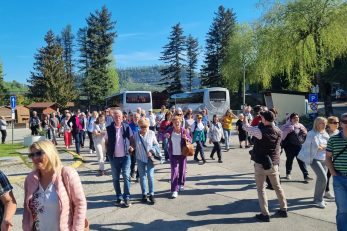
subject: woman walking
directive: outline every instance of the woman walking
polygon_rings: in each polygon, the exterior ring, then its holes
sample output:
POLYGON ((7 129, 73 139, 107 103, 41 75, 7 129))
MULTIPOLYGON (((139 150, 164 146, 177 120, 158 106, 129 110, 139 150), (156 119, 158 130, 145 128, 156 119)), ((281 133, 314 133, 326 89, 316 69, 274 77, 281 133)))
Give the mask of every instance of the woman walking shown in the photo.
POLYGON ((201 163, 203 164, 207 163, 206 162, 204 154, 204 150, 203 143, 204 143, 206 139, 204 131, 205 131, 205 127, 202 121, 202 115, 198 114, 197 117, 197 121, 192 125, 192 129, 193 143, 195 142, 196 143, 196 147, 194 156, 194 160, 198 162, 199 161, 201 161, 198 158, 198 154, 200 151, 200 155, 203 162, 201 163))
POLYGON ((232 125, 232 121, 233 119, 237 119, 238 118, 235 114, 234 115, 230 109, 228 109, 225 114, 222 121, 224 135, 225 141, 225 151, 228 151, 230 147, 230 140, 232 125))
POLYGON ((296 113, 292 113, 289 118, 286 124, 281 127, 282 135, 282 145, 285 151, 287 157, 286 164, 286 179, 289 180, 291 179, 291 174, 293 162, 294 158, 296 158, 300 168, 303 174, 305 181, 314 180, 308 176, 308 171, 305 163, 299 159, 297 157, 305 140, 307 133, 307 129, 299 121, 299 115, 296 113))
POLYGON ((217 115, 213 115, 213 120, 209 131, 209 135, 210 139, 209 141, 210 145, 212 142, 214 146, 210 155, 210 158, 214 160, 214 153, 217 152, 218 160, 219 163, 222 163, 221 150, 220 143, 219 143, 223 137, 223 131, 221 123, 220 123, 217 115))
POLYGON ((31 158, 35 169, 26 177, 24 185, 25 194, 24 201, 24 210, 23 214, 22 227, 24 231, 40 230, 41 231, 76 230, 84 230, 87 223, 85 219, 87 206, 84 191, 78 174, 75 169, 68 167, 63 167, 59 158, 59 155, 54 145, 49 140, 34 142, 29 148, 29 158, 31 158))
POLYGON ((168 139, 165 135, 166 131, 171 127, 172 127, 172 121, 171 123, 172 114, 169 110, 165 115, 165 117, 164 121, 161 122, 159 129, 159 138, 162 142, 162 147, 164 151, 165 160, 167 161, 169 160, 168 143, 168 139))
POLYGON ((106 124, 105 117, 104 115, 100 115, 97 119, 94 124, 93 135, 93 139, 96 152, 98 159, 99 166, 99 170, 98 171, 100 176, 106 175, 105 174, 104 166, 105 158, 105 141, 104 137, 106 133, 106 124))
POLYGON ((237 122, 236 123, 236 128, 238 132, 239 144, 240 146, 238 147, 242 148, 242 143, 244 143, 244 147, 249 149, 247 137, 247 132, 243 129, 242 124, 243 126, 243 121, 246 119, 243 113, 241 113, 240 115, 239 113, 239 118, 237 122))
POLYGON ((177 197, 179 191, 183 191, 185 183, 186 177, 186 168, 187 158, 182 153, 182 138, 190 142, 191 138, 184 128, 181 127, 181 116, 174 116, 172 120, 173 127, 169 129, 165 135, 168 139, 169 147, 169 151, 171 170, 171 190, 173 199, 177 197))
POLYGON ((307 157, 309 157, 310 164, 313 170, 317 176, 314 194, 314 202, 318 207, 322 208, 326 208, 325 202, 323 198, 326 187, 327 181, 327 168, 325 163, 326 153, 326 148, 329 137, 328 133, 324 130, 328 121, 323 117, 317 117, 314 121, 312 130, 308 132, 307 136, 302 148, 302 152, 306 153, 307 157))
POLYGON ((142 193, 142 202, 147 203, 149 198, 150 203, 153 204, 155 203, 154 192, 154 158, 153 156, 157 148, 159 148, 159 144, 156 138, 155 132, 149 129, 150 124, 147 119, 141 118, 138 122, 140 128, 139 132, 134 134, 134 138, 136 146, 135 151, 136 157, 136 161, 138 168, 142 193), (146 178, 148 185, 148 189, 147 191, 146 178))
POLYGON ((71 130, 70 126, 68 124, 69 119, 70 121, 71 116, 70 112, 66 112, 64 117, 61 122, 61 126, 63 131, 64 137, 64 141, 66 149, 68 149, 70 148, 72 139, 71 130))

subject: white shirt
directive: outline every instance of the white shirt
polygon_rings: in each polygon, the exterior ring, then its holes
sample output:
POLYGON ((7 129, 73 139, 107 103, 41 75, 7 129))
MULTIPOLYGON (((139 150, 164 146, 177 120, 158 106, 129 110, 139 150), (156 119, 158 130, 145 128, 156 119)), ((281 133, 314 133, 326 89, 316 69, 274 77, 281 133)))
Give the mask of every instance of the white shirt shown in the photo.
POLYGON ((56 189, 53 183, 50 183, 47 187, 45 191, 39 183, 39 190, 34 193, 31 205, 33 212, 37 214, 37 219, 33 222, 35 222, 36 230, 45 231, 59 231, 60 227, 60 214, 59 199, 57 194, 56 189))
MULTIPOLYGON (((318 139, 318 145, 326 147, 327 145, 327 143, 329 139, 329 137, 327 133, 319 133, 317 137, 318 139)), ((317 152, 315 156, 314 155, 314 159, 319 160, 325 160, 326 156, 326 151, 325 149, 323 150, 317 150, 317 152)))
POLYGON ((176 133, 173 131, 171 135, 172 147, 173 155, 181 155, 181 133, 176 133))
POLYGON ((155 116, 152 112, 148 117, 150 125, 151 126, 155 126, 156 122, 155 121, 155 116))

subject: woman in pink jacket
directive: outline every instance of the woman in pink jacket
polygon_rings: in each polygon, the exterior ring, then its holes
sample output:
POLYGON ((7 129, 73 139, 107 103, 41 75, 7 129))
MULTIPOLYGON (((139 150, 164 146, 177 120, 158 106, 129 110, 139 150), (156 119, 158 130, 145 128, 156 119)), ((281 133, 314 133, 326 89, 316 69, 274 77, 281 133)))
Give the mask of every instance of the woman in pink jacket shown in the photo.
POLYGON ((29 158, 31 158, 35 169, 26 178, 24 188, 25 186, 24 210, 22 226, 24 231, 41 230, 55 231, 62 230, 84 230, 87 223, 85 219, 86 215, 86 200, 80 179, 78 173, 72 167, 63 167, 60 160, 58 153, 54 145, 49 141, 39 141, 32 144, 29 148, 29 158))

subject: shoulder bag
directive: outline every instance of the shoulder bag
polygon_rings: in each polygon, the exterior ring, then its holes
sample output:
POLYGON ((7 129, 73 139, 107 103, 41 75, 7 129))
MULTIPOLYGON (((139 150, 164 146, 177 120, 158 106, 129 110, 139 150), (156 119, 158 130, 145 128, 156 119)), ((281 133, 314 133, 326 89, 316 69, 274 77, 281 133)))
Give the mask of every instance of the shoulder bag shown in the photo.
MULTIPOLYGON (((159 146, 155 145, 152 147, 154 148, 154 152, 152 152, 152 155, 147 158, 151 161, 152 161, 153 165, 156 165, 159 160, 161 163, 161 157, 160 150, 159 146)), ((145 151, 147 151, 146 146, 145 147, 144 142, 142 138, 139 133, 139 132, 137 133, 140 140, 145 151)))
MULTIPOLYGON (((193 156, 194 154, 194 148, 193 144, 188 141, 185 139, 181 138, 181 147, 182 151, 181 149, 183 155, 188 157, 189 156, 193 156)), ((181 132, 181 137, 183 136, 183 132, 181 132)))

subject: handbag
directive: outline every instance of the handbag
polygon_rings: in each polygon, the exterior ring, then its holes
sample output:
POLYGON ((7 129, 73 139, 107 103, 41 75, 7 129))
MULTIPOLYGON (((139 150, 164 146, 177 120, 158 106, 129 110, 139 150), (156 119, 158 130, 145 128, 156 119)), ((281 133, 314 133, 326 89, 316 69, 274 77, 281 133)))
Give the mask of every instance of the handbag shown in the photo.
MULTIPOLYGON (((70 190, 67 189, 65 180, 64 175, 65 174, 61 174, 63 183, 69 198, 70 202, 71 202, 72 210, 73 212, 74 210, 74 205, 72 200, 71 199, 70 194, 70 190)), ((89 224, 89 220, 88 222, 87 218, 85 218, 84 231, 90 231, 89 224)), ((64 170, 64 166, 62 169, 62 173, 64 170)))
MULTIPOLYGON (((195 152, 193 144, 185 139, 182 138, 181 143, 181 147, 182 153, 183 155, 188 157, 189 156, 194 156, 194 152, 195 152)), ((183 134, 183 132, 181 132, 181 137, 183 134)))
POLYGON ((270 156, 269 155, 265 155, 265 157, 262 163, 262 165, 265 171, 266 170, 271 169, 273 166, 272 160, 270 156))
MULTIPOLYGON (((161 159, 162 160, 160 152, 160 147, 157 145, 153 145, 154 151, 150 152, 152 153, 152 155, 148 157, 148 160, 152 161, 153 165, 156 165, 159 160, 161 164, 162 163, 161 159)), ((144 144, 144 142, 142 138, 138 132, 138 136, 142 144, 145 151, 147 150, 144 144)))

